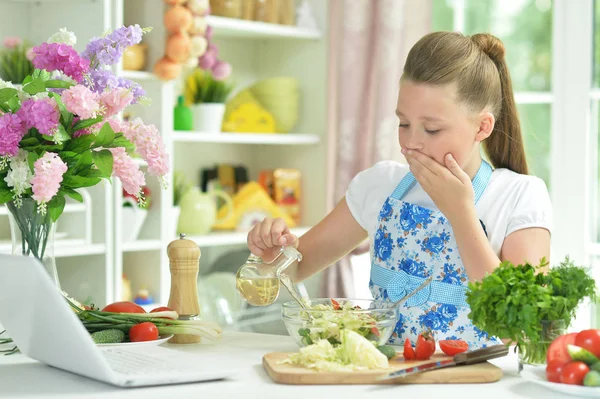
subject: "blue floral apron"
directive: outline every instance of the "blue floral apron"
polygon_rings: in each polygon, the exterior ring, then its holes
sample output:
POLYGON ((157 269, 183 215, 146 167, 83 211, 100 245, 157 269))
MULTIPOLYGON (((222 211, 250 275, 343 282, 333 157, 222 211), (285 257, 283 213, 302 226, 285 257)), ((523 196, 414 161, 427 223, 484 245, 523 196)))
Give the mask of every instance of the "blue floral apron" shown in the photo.
MULTIPOLYGON (((469 280, 462 262, 450 223, 440 211, 435 211, 401 200, 417 181, 410 171, 386 200, 380 211, 371 256, 372 262, 369 287, 375 299, 396 301, 415 290, 427 277, 433 275, 433 282, 414 295, 401 306, 399 319, 389 343, 402 346, 407 336, 414 345, 420 332, 426 329, 432 330, 436 341, 444 339, 460 339, 466 341, 471 349, 502 343, 497 337, 489 337, 487 333, 474 326, 468 317, 470 308, 466 302, 465 294, 469 280)), ((487 186, 492 174, 492 167, 483 160, 481 165, 472 182, 477 203, 487 186)))

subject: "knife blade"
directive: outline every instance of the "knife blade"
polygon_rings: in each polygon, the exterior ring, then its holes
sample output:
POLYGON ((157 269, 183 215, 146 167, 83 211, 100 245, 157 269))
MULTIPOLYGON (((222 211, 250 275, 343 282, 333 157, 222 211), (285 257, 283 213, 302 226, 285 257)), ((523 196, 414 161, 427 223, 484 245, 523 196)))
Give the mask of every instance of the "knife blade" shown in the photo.
POLYGON ((397 370, 378 377, 377 380, 380 381, 400 378, 426 371, 434 370, 448 367, 481 363, 491 359, 502 357, 508 355, 508 346, 501 344, 466 352, 455 355, 454 358, 431 362, 415 366, 405 369, 397 370))

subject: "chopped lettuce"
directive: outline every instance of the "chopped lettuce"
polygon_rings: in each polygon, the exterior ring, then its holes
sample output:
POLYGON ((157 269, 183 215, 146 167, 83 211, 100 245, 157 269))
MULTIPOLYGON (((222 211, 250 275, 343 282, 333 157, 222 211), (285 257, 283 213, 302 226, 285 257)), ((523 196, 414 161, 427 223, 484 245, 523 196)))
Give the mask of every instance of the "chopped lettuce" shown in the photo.
POLYGON ((351 330, 343 329, 340 335, 342 344, 335 348, 328 340, 320 340, 311 345, 301 348, 299 352, 291 355, 281 363, 285 363, 299 365, 319 371, 331 371, 335 372, 371 369, 388 368, 389 365, 387 357, 377 349, 375 345, 359 334, 351 330))

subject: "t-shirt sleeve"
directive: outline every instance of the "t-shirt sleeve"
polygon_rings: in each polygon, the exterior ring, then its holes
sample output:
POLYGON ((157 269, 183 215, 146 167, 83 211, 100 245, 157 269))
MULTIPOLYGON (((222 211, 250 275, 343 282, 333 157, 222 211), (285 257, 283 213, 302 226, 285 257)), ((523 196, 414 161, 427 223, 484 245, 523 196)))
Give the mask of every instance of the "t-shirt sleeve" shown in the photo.
POLYGON ((402 165, 392 161, 383 161, 377 163, 370 168, 358 173, 352 180, 346 193, 346 201, 351 213, 360 226, 370 234, 373 234, 377 223, 377 218, 380 210, 387 197, 392 193, 394 189, 408 169, 402 165))
POLYGON ((513 211, 508 222, 506 236, 518 230, 529 228, 542 228, 547 229, 551 234, 553 221, 552 218, 552 207, 548 191, 544 181, 536 177, 528 176, 528 179, 522 183, 518 193, 518 197, 513 211))

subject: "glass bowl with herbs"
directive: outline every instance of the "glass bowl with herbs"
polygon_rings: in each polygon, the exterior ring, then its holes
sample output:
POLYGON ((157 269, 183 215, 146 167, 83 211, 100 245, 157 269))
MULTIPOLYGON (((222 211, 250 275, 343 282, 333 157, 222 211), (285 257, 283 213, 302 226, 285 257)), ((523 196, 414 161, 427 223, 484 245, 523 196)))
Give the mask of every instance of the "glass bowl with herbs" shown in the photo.
POLYGON ((282 315, 283 321, 289 333, 301 347, 313 344, 320 340, 327 340, 334 346, 341 344, 340 332, 345 328, 356 332, 378 346, 386 344, 393 332, 399 316, 398 310, 391 302, 374 300, 346 299, 319 298, 306 300, 307 309, 302 307, 295 301, 285 302, 282 307, 282 315))

